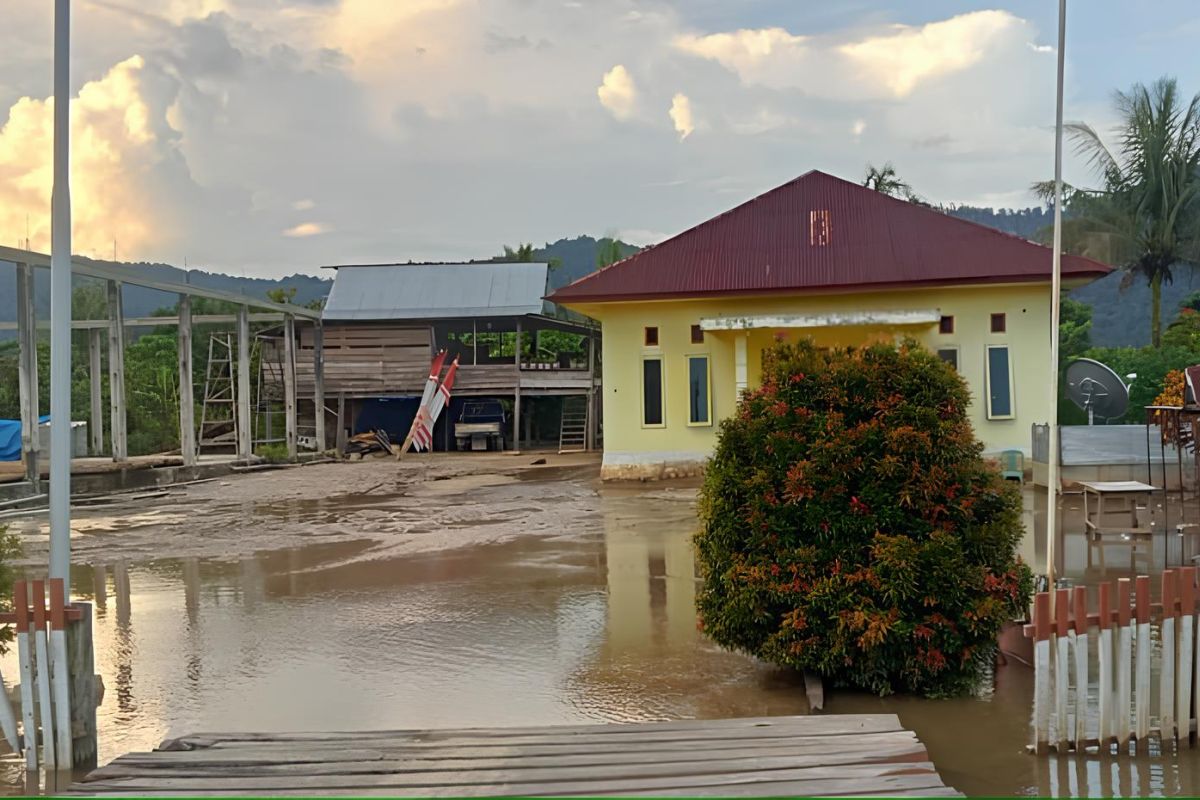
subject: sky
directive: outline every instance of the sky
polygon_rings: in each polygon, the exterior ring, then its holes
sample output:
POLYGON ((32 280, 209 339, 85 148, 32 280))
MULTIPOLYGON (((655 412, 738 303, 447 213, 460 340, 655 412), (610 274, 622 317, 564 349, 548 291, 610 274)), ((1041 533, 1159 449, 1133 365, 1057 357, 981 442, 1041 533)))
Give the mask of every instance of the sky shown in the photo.
MULTIPOLYGON (((87 256, 181 264, 239 275, 278 277, 330 264, 479 258, 497 254, 504 243, 614 234, 639 245, 661 240, 813 168, 859 181, 867 164, 890 161, 919 194, 932 202, 1021 207, 1035 204, 1029 185, 1052 176, 1057 3, 1047 0, 985 3, 943 0, 403 0, 74 0, 72 59, 72 179, 74 251, 87 256)), ((1068 18, 1066 118, 1110 130, 1112 90, 1176 74, 1185 93, 1200 92, 1200 3, 1163 0, 1152 7, 1118 0, 1072 0, 1068 18)), ((44 0, 0 0, 0 243, 48 249, 51 161, 52 4, 44 0)), ((1068 153, 1067 181, 1089 186, 1086 164, 1068 153)))

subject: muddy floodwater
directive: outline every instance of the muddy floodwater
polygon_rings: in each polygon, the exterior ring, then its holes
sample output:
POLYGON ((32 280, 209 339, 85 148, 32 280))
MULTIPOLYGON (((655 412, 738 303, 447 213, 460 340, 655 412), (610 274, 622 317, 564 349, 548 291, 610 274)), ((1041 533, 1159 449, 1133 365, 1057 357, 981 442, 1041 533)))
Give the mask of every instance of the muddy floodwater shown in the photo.
MULTIPOLYGON (((422 461, 327 464, 220 479, 76 510, 72 594, 95 602, 95 657, 107 691, 99 711, 101 763, 131 750, 151 749, 168 737, 201 731, 280 731, 524 725, 809 713, 799 676, 720 649, 703 639, 695 627, 695 569, 690 540, 696 526, 694 484, 600 485, 593 458, 546 456, 547 465, 530 466, 534 456, 464 455, 422 461)), ((946 783, 970 794, 1196 794, 1200 750, 1176 758, 1054 760, 1026 755, 1033 672, 1012 661, 997 670, 995 686, 980 697, 938 701, 832 692, 824 713, 893 712, 923 740, 946 783)), ((6 521, 23 540, 31 574, 45 559, 45 518, 33 516, 6 521)), ((10 791, 20 791, 20 766, 9 760, 10 791)), ((0 661, 9 680, 18 673, 14 653, 0 661)), ((1038 504, 1031 500, 1026 521, 1035 526, 1038 504)))

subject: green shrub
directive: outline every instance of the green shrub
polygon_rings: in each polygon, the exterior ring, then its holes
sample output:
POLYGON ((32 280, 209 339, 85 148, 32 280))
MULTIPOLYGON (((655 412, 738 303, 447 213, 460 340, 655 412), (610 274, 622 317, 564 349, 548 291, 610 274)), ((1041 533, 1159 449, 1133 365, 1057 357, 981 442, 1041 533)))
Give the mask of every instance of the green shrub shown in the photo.
POLYGON ((981 456, 982 449, 965 416, 970 394, 954 370, 915 343, 823 352, 809 343, 776 346, 764 355, 763 386, 745 395, 736 415, 723 422, 701 495, 702 528, 695 540, 704 578, 698 604, 702 629, 719 644, 783 665, 816 672, 836 686, 858 687, 882 694, 903 690, 929 695, 957 694, 972 689, 994 653, 1000 627, 1027 608, 1032 582, 1029 570, 1014 554, 1022 533, 1020 495, 981 456))
MULTIPOLYGON (((20 557, 22 553, 21 543, 17 536, 8 533, 6 526, 0 524, 0 612, 11 612, 13 608, 13 585, 16 579, 17 569, 14 564, 20 557)), ((11 625, 0 626, 0 654, 7 653, 9 645, 15 637, 15 630, 11 625)))
POLYGON ((255 454, 269 463, 284 463, 290 460, 286 445, 275 443, 261 445, 255 450, 255 454))

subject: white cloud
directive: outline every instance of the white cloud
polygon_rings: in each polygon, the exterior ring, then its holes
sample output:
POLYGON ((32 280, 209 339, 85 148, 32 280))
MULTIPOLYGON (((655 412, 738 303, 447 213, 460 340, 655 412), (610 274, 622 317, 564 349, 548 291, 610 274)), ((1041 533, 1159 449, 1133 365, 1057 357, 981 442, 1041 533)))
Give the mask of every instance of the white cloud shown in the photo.
POLYGON ((851 133, 856 138, 860 137, 865 131, 867 127, 865 120, 861 119, 856 119, 851 127, 851 133))
POLYGON ((301 199, 303 200, 298 200, 292 203, 292 207, 294 210, 301 211, 310 210, 315 207, 315 202, 310 199, 301 199))
POLYGON ((327 226, 321 223, 311 222, 305 222, 284 230, 283 235, 287 237, 296 238, 302 238, 322 234, 329 230, 327 226))
POLYGON ((685 94, 676 93, 673 97, 669 113, 675 129, 680 135, 681 141, 687 138, 695 129, 690 99, 685 94))
POLYGON ((601 104, 606 108, 618 119, 625 120, 633 114, 637 99, 637 89, 631 76, 623 64, 617 64, 604 75, 601 83, 597 90, 597 94, 601 104))
POLYGON ((918 26, 896 25, 890 32, 842 45, 838 51, 848 57, 868 78, 886 84, 898 98, 907 95, 925 80, 949 73, 959 72, 980 62, 986 55, 991 45, 1007 32, 1023 26, 1022 21, 1007 11, 987 10, 963 14, 949 19, 918 26))
POLYGON ((782 70, 798 66, 807 53, 806 44, 808 37, 791 34, 783 28, 774 27, 762 29, 745 29, 702 36, 687 34, 677 36, 674 41, 675 46, 682 51, 714 61, 737 73, 746 82, 774 83, 772 78, 782 70))

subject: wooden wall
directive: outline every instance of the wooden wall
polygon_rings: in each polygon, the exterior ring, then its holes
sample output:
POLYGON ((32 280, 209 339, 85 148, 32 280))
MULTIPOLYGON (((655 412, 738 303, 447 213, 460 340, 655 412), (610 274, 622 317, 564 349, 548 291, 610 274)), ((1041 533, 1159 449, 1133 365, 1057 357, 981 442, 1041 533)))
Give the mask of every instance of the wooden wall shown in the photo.
MULTIPOLYGON (((331 325, 325 325, 323 333, 325 389, 327 398, 344 392, 347 396, 369 396, 421 392, 428 375, 432 353, 432 335, 429 326, 399 327, 392 325, 331 325)), ((297 380, 299 396, 311 396, 313 389, 313 330, 311 326, 298 328, 297 380)))

